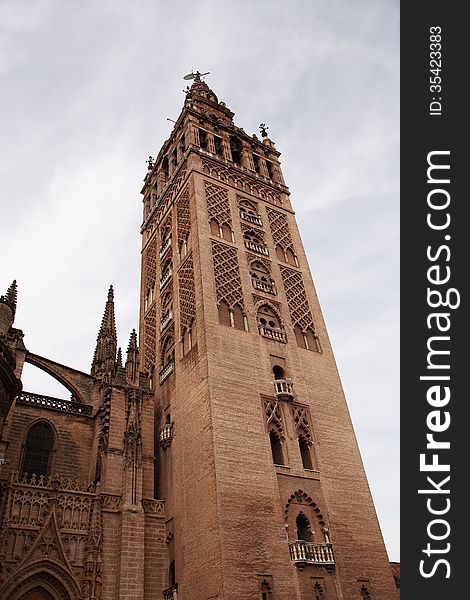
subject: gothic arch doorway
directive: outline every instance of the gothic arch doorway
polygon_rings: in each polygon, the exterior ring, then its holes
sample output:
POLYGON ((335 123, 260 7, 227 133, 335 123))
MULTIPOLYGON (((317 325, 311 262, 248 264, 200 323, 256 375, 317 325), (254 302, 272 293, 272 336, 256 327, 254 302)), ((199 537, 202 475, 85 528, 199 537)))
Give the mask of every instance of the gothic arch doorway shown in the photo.
POLYGON ((37 587, 22 596, 21 600, 55 600, 55 598, 47 591, 38 587, 37 587))
POLYGON ((0 589, 0 600, 78 600, 81 596, 80 589, 72 575, 66 571, 57 563, 48 561, 41 561, 41 562, 33 564, 21 571, 0 589))

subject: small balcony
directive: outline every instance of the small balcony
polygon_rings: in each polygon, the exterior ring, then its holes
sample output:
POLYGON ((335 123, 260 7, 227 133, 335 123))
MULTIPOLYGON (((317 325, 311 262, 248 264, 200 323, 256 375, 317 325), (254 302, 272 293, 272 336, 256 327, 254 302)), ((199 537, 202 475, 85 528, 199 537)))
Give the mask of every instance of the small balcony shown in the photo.
POLYGON ((267 247, 261 244, 248 240, 245 239, 245 246, 249 249, 259 254, 265 255, 265 256, 269 255, 269 253, 267 247))
POLYGON ((253 285, 256 289, 269 294, 276 295, 276 293, 275 288, 273 283, 267 282, 260 279, 254 278, 252 278, 252 281, 253 285))
POLYGON ((259 226, 262 226, 262 221, 260 215, 252 213, 250 213, 242 209, 240 209, 240 217, 246 221, 259 226))
POLYGON ((286 335, 283 329, 269 327, 267 326, 259 325, 259 331, 260 335, 269 339, 284 343, 287 343, 286 335))
POLYGON ((162 259, 166 253, 169 248, 170 248, 172 244, 172 240, 171 236, 167 238, 167 239, 163 244, 160 249, 159 255, 160 259, 162 259))
POLYGON ((172 309, 169 309, 165 315, 161 317, 160 322, 160 330, 163 331, 171 322, 173 318, 173 313, 172 309))
POLYGON ((178 588, 177 584, 174 584, 174 585, 168 588, 163 591, 163 596, 164 600, 177 600, 177 588, 178 588))
POLYGON ((166 364, 164 368, 160 371, 160 384, 164 382, 174 370, 174 360, 172 360, 166 364))
POLYGON ((160 429, 160 447, 165 448, 170 447, 173 436, 173 423, 165 423, 160 429))
POLYGON ((172 275, 172 270, 170 266, 162 275, 160 279, 160 289, 162 289, 167 282, 168 282, 172 275))
POLYGON ((303 566, 308 564, 323 565, 334 565, 335 563, 332 545, 331 543, 319 544, 308 542, 301 540, 297 540, 289 543, 289 547, 291 560, 299 566, 303 566))
POLYGON ((289 379, 276 379, 273 383, 275 390, 276 396, 278 399, 290 401, 294 399, 293 386, 293 381, 289 379))

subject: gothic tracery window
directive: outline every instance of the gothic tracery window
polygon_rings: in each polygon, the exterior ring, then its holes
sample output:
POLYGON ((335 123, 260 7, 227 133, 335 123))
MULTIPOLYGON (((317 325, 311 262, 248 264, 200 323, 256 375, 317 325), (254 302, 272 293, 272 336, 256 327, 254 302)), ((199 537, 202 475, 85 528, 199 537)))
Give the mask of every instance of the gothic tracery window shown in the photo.
POLYGON ((25 442, 22 471, 31 474, 48 476, 50 471, 54 442, 54 434, 52 428, 45 421, 42 421, 32 426, 29 431, 25 442))

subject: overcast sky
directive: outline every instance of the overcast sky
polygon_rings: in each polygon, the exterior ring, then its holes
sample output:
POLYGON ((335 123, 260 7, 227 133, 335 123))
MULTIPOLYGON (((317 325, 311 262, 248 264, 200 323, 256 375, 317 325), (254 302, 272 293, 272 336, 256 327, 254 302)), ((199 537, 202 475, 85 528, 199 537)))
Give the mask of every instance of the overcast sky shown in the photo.
MULTIPOLYGON (((263 121, 277 146, 331 338, 391 561, 399 559, 398 402, 399 252, 398 209, 399 29, 398 0, 242 0, 234 1, 70 0, 0 1, 0 295, 16 277, 20 288, 15 325, 23 330, 28 350, 88 372, 109 284, 114 283, 119 344, 126 348, 131 329, 138 326, 141 202, 140 192, 148 155, 155 155, 169 134, 183 104, 184 75, 193 69, 212 72, 205 80, 235 114, 235 123, 251 135, 263 121)), ((25 376, 25 389, 55 395, 60 394, 29 367, 25 376)))

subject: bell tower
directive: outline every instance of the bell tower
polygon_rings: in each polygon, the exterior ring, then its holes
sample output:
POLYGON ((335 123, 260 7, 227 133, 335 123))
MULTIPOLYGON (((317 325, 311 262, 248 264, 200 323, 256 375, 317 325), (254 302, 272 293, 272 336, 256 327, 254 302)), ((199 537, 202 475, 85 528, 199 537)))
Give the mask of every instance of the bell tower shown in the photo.
POLYGON ((233 123, 234 114, 196 73, 175 127, 154 161, 150 157, 143 190, 142 265, 139 349, 142 367, 149 377, 155 397, 156 456, 154 497, 165 500, 167 557, 165 598, 184 600, 308 600, 394 599, 397 593, 336 366, 279 161, 280 154, 262 124, 260 137, 249 135, 233 123))

